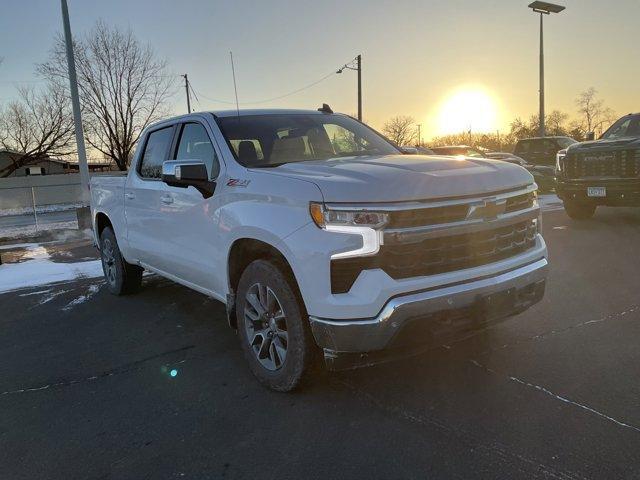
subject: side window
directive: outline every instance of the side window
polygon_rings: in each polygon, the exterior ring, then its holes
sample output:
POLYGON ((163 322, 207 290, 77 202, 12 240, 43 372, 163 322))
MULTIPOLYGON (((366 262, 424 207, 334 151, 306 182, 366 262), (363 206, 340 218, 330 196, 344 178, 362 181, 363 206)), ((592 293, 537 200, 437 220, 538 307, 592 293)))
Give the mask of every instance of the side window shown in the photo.
POLYGON ((530 142, 526 141, 521 141, 517 143, 515 150, 517 152, 524 153, 528 153, 530 149, 530 142))
POLYGON ((543 146, 543 150, 545 154, 553 154, 558 153, 556 152, 562 148, 554 141, 550 140, 549 140, 545 140, 543 146))
POLYGON ((168 127, 154 131, 149 134, 141 160, 139 172, 142 177, 147 178, 157 179, 161 178, 162 168, 162 164, 166 157, 173 135, 173 127, 168 127))
POLYGON ((183 125, 174 159, 179 160, 200 160, 205 164, 211 178, 217 178, 219 171, 219 162, 211 141, 204 126, 199 123, 188 123, 183 125))

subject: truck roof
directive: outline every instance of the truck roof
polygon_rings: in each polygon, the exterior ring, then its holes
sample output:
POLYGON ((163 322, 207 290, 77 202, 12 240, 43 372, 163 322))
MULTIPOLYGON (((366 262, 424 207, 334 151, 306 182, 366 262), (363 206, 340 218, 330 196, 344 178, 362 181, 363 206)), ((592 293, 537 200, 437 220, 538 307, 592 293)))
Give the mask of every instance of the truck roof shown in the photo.
POLYGON ((295 109, 240 109, 239 111, 235 109, 228 110, 222 110, 212 111, 208 112, 211 113, 217 117, 226 117, 241 116, 260 115, 291 114, 314 114, 321 115, 325 113, 317 110, 295 109))
POLYGON ((565 135, 560 135, 559 136, 555 136, 535 137, 529 137, 520 139, 517 141, 540 140, 549 139, 564 138, 568 138, 572 139, 572 137, 565 135))

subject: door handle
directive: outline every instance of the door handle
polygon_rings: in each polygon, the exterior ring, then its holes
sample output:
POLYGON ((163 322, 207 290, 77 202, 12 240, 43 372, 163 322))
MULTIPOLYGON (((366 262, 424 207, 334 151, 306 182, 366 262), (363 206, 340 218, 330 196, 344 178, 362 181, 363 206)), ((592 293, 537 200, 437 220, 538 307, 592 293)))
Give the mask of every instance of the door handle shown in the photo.
POLYGON ((124 196, 125 196, 126 199, 130 199, 130 200, 135 198, 135 194, 130 192, 125 192, 124 196))
POLYGON ((169 195, 165 195, 160 198, 160 200, 163 204, 168 205, 173 203, 173 197, 169 195))

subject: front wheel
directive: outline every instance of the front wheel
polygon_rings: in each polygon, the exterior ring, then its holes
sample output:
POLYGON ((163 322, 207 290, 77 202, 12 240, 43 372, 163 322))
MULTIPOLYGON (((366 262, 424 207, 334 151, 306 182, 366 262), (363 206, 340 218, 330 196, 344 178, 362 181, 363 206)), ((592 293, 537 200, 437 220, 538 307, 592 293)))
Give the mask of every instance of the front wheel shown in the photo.
POLYGON ((100 236, 100 244, 101 260, 104 274, 107 285, 110 292, 115 295, 120 295, 137 292, 141 286, 143 269, 139 266, 127 263, 122 256, 113 230, 109 227, 105 227, 100 236))
POLYGON ((255 377, 264 385, 274 390, 285 392, 290 391, 297 387, 310 371, 315 357, 316 347, 310 330, 306 311, 297 294, 295 280, 288 275, 285 268, 265 260, 256 260, 247 267, 240 278, 237 294, 237 306, 236 310, 238 334, 244 354, 255 377))
POLYGON ((577 202, 573 200, 564 200, 564 208, 566 212, 569 217, 575 220, 583 220, 591 218, 595 213, 596 209, 596 205, 591 203, 585 203, 577 202))

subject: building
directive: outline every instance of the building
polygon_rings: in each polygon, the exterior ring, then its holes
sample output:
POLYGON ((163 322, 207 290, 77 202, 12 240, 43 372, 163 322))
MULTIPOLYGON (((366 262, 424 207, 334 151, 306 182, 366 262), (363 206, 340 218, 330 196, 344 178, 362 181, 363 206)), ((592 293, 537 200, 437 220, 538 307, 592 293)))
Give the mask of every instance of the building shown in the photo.
MULTIPOLYGON (((37 162, 31 163, 27 166, 19 167, 6 177, 17 177, 31 175, 48 175, 69 173, 73 171, 70 162, 62 160, 50 158, 46 158, 37 162)), ((7 167, 10 166, 13 162, 21 157, 20 153, 8 150, 0 150, 0 173, 7 167)))
MULTIPOLYGON (((78 173, 79 170, 77 162, 63 160, 52 158, 47 158, 40 161, 18 168, 6 177, 18 177, 32 175, 49 175, 73 173, 78 173)), ((90 172, 102 172, 114 170, 114 162, 103 160, 88 160, 88 167, 90 172)), ((8 150, 0 150, 0 173, 16 159, 20 159, 21 153, 8 150)))

